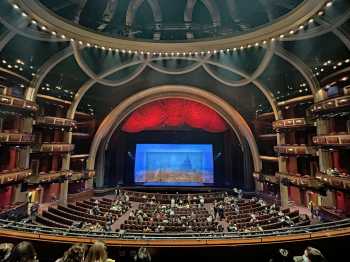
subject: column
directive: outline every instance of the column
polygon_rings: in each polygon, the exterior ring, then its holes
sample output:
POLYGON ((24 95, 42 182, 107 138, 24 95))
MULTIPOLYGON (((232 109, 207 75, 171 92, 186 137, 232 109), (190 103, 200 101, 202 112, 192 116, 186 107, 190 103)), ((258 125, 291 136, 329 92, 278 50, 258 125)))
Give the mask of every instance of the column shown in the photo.
POLYGON ((27 201, 27 192, 21 192, 21 189, 22 185, 20 184, 18 184, 14 186, 14 190, 12 203, 16 203, 25 202, 27 201))
MULTIPOLYGON (((324 173, 326 173, 326 172, 328 168, 332 168, 332 153, 328 150, 323 149, 319 149, 318 153, 319 159, 319 163, 320 171, 324 173)), ((331 130, 332 126, 332 121, 330 121, 326 119, 317 119, 317 134, 320 135, 324 135, 328 134, 331 130)), ((327 192, 327 196, 320 196, 320 200, 322 206, 335 206, 336 204, 336 197, 335 192, 328 190, 327 192)))
MULTIPOLYGON (((282 208, 288 208, 288 201, 289 203, 288 194, 288 186, 286 186, 281 183, 280 184, 280 196, 281 204, 282 208)), ((279 172, 282 173, 287 173, 287 163, 286 158, 283 157, 279 155, 278 158, 278 162, 279 172)), ((285 134, 281 133, 278 133, 277 136, 277 143, 278 145, 286 143, 285 142, 285 134)))
POLYGON ((18 165, 20 168, 27 169, 30 167, 30 150, 31 150, 30 146, 28 146, 19 150, 19 156, 18 165))
POLYGON ((338 168, 336 169, 340 170, 342 169, 340 161, 340 152, 338 150, 334 150, 336 151, 331 152, 332 158, 332 164, 333 162, 332 167, 334 168, 338 168))
POLYGON ((7 170, 11 170, 16 168, 17 156, 17 149, 14 147, 10 147, 9 150, 9 158, 7 168, 7 170))
POLYGON ((104 147, 100 147, 99 151, 98 152, 96 164, 96 187, 102 187, 104 186, 104 182, 105 156, 105 152, 104 147))
MULTIPOLYGON (((67 203, 68 195, 69 180, 65 180, 64 182, 60 184, 60 191, 59 202, 64 205, 67 203)), ((65 171, 70 169, 70 153, 68 153, 64 155, 62 159, 62 170, 65 171)), ((67 143, 71 143, 72 139, 72 132, 70 131, 64 133, 64 142, 67 143)))
POLYGON ((57 171, 58 169, 58 157, 57 155, 53 155, 52 157, 51 166, 51 171, 57 171))
POLYGON ((62 183, 60 183, 60 187, 59 202, 60 204, 65 205, 67 204, 68 194, 68 190, 69 182, 70 181, 66 180, 62 183))
MULTIPOLYGON (((330 152, 327 150, 320 149, 318 152, 319 159, 319 163, 320 171, 324 173, 325 173, 327 169, 332 167, 332 161, 330 152)), ((317 135, 325 135, 329 133, 331 128, 329 120, 319 119, 318 118, 316 122, 317 124, 317 135)))

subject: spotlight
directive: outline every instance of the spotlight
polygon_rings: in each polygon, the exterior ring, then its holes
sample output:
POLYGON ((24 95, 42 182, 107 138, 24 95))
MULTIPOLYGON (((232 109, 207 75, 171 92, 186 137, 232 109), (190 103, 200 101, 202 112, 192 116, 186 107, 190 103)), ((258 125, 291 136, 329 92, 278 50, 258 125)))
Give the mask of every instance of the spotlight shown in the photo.
POLYGON ((333 1, 330 1, 326 3, 326 7, 331 7, 333 3, 331 2, 333 1))

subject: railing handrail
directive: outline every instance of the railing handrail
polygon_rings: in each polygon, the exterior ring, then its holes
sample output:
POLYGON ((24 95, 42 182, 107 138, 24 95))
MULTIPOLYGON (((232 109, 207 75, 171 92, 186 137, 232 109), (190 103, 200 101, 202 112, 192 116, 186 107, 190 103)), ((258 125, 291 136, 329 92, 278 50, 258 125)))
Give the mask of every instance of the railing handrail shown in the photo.
POLYGON ((320 231, 350 227, 350 218, 332 222, 322 223, 304 226, 292 227, 277 229, 260 231, 242 232, 213 232, 203 233, 196 232, 174 233, 138 233, 124 232, 126 233, 103 231, 89 231, 78 229, 68 229, 44 226, 24 223, 0 219, 0 228, 3 229, 14 230, 23 232, 42 233, 65 236, 87 237, 96 238, 96 237, 107 238, 142 240, 147 240, 158 239, 156 240, 167 239, 226 239, 249 238, 256 238, 270 236, 287 235, 294 234, 319 232, 320 231))

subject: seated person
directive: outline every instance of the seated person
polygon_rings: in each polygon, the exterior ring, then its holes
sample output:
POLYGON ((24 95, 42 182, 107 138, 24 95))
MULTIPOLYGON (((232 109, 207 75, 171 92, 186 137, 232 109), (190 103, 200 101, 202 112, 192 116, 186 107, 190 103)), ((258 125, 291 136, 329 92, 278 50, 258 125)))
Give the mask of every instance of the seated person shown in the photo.
POLYGON ((302 262, 306 261, 313 262, 325 262, 327 261, 320 251, 318 249, 311 247, 307 247, 305 250, 303 255, 301 256, 297 256, 293 257, 293 260, 296 262, 302 262))

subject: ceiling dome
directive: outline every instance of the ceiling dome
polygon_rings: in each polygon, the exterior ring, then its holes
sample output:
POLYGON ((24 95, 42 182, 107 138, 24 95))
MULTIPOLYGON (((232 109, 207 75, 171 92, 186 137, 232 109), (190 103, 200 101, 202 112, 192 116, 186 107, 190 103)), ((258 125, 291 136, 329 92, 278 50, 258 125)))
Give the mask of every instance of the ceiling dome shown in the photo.
POLYGON ((252 31, 282 18, 299 7, 303 0, 264 0, 254 1, 253 6, 250 1, 240 0, 178 0, 174 1, 146 0, 64 0, 60 1, 50 0, 39 0, 43 5, 59 16, 76 24, 97 32, 114 37, 122 37, 147 40, 185 41, 208 38, 221 38, 231 36, 235 36, 252 31))

